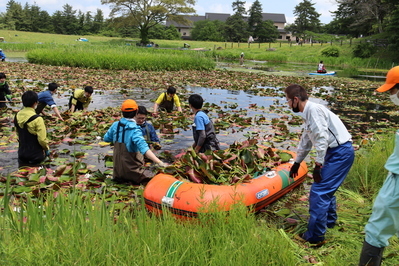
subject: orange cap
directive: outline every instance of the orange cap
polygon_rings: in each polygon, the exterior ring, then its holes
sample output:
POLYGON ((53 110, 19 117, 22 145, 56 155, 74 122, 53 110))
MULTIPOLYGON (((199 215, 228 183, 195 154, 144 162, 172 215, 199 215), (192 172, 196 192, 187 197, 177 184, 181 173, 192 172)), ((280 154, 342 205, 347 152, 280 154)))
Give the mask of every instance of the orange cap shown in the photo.
POLYGON ((399 83, 399 66, 396 66, 389 70, 386 76, 386 79, 385 84, 378 88, 376 91, 380 92, 384 92, 389 90, 399 83))
POLYGON ((122 112, 130 112, 134 111, 138 109, 138 107, 137 103, 133 100, 132 99, 128 99, 124 101, 121 108, 122 112))

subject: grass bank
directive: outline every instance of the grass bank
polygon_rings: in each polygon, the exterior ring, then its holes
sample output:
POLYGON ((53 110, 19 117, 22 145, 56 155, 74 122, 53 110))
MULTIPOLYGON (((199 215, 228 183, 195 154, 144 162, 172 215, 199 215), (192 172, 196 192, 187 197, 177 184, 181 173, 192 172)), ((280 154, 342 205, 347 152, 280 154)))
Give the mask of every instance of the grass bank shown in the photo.
MULTIPOLYGON (((244 52, 246 60, 268 61, 263 64, 271 64, 293 62, 316 65, 322 59, 327 67, 353 68, 380 69, 386 70, 399 63, 388 59, 377 56, 365 59, 352 57, 352 51, 356 44, 364 40, 361 39, 349 40, 329 43, 324 43, 296 45, 295 43, 283 42, 254 44, 240 43, 212 42, 173 40, 153 40, 160 48, 173 49, 182 49, 185 42, 190 44, 190 49, 200 49, 212 51, 212 56, 215 61, 222 60, 238 60, 241 53, 244 52), (327 57, 322 55, 322 51, 329 47, 334 47, 338 49, 339 53, 339 57, 327 57)), ((78 47, 82 49, 88 49, 86 53, 90 53, 93 49, 97 50, 106 49, 115 49, 114 64, 118 64, 119 58, 117 55, 118 51, 123 51, 127 47, 135 46, 137 40, 98 36, 82 36, 49 34, 0 30, 0 35, 5 37, 6 42, 1 44, 1 48, 7 53, 21 52, 25 53, 35 49, 56 49, 60 51, 72 49, 71 47, 78 47), (85 42, 75 41, 81 37, 87 38, 90 42, 85 42)), ((154 48, 145 48, 140 50, 135 50, 135 54, 139 56, 145 50, 154 50, 154 48)), ((179 65, 181 58, 172 58, 168 60, 176 61, 175 65, 179 65)), ((89 63, 79 62, 71 63, 71 65, 90 65, 89 63)), ((153 63, 149 62, 146 64, 140 64, 143 70, 153 63)), ((45 53, 41 53, 44 59, 40 60, 42 64, 49 60, 45 57, 45 53)), ((96 68, 99 63, 89 60, 96 68)), ((151 70, 159 67, 156 64, 151 70)), ((36 53, 36 61, 39 55, 40 54, 36 53)), ((68 53, 64 56, 70 57, 68 53)), ((61 60, 68 61, 68 58, 61 60)), ((109 61, 106 57, 104 61, 109 61)), ((58 58, 63 57, 60 54, 58 58)))

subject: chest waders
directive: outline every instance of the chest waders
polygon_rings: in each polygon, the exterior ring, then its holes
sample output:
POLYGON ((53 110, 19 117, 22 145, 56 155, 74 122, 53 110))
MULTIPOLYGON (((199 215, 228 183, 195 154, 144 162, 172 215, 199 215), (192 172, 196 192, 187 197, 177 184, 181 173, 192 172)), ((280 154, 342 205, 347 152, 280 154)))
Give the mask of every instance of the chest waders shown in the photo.
POLYGON ((14 119, 14 123, 18 132, 19 140, 18 159, 20 166, 26 165, 27 166, 31 166, 40 164, 44 160, 45 156, 43 148, 39 143, 37 135, 32 134, 28 131, 27 124, 36 119, 40 115, 32 115, 26 122, 23 127, 24 128, 19 127, 16 115, 14 119))
POLYGON ((128 181, 132 182, 136 184, 140 184, 148 182, 150 178, 152 178, 154 174, 150 170, 145 169, 144 164, 144 156, 139 152, 129 152, 126 147, 125 132, 125 127, 126 125, 119 122, 117 127, 116 136, 116 141, 114 145, 113 161, 114 165, 113 170, 113 177, 115 181, 120 182, 128 181), (120 139, 120 130, 122 130, 120 139))
MULTIPOLYGON (((212 120, 210 118, 210 122, 206 125, 205 126, 205 130, 206 138, 200 150, 198 152, 203 153, 207 150, 220 150, 220 147, 218 139, 216 137, 215 131, 212 120)), ((196 127, 194 124, 192 127, 194 142, 198 144, 199 137, 199 133, 196 129, 196 127)), ((196 113, 200 112, 204 112, 201 110, 196 113)))
POLYGON ((174 105, 174 98, 173 96, 171 100, 167 100, 167 94, 165 91, 164 95, 163 100, 159 106, 160 110, 162 110, 168 112, 172 112, 174 105))
POLYGON ((73 96, 71 96, 69 100, 68 106, 69 108, 70 109, 72 105, 72 100, 74 99, 76 100, 75 111, 79 110, 83 110, 84 109, 83 107, 83 103, 78 100, 78 99, 73 96))

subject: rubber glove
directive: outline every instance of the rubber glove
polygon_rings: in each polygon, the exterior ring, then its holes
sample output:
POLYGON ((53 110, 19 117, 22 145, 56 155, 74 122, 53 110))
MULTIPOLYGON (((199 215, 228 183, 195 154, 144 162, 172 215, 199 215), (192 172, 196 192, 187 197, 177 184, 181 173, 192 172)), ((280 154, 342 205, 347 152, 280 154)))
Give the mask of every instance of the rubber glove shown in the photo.
POLYGON ((161 145, 158 143, 154 143, 152 144, 154 149, 156 150, 160 150, 161 149, 161 145))
POLYGON ((298 174, 298 172, 300 164, 296 162, 292 165, 292 166, 289 174, 291 178, 295 178, 298 174))
POLYGON ((316 164, 313 171, 313 179, 315 183, 319 183, 320 182, 322 178, 321 174, 321 170, 322 166, 320 164, 316 164))

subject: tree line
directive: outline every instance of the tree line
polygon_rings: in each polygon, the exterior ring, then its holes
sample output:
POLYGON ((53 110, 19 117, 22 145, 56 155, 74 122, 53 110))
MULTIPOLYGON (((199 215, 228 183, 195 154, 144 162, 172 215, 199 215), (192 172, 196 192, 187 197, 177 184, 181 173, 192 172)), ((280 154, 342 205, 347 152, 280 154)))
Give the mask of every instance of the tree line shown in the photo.
MULTIPOLYGON (((135 37, 139 36, 139 31, 134 27, 121 23, 121 19, 115 18, 105 19, 102 9, 97 9, 94 13, 89 11, 85 13, 79 10, 75 10, 71 5, 67 4, 62 6, 62 10, 57 10, 51 16, 47 11, 43 10, 35 3, 32 6, 27 3, 23 6, 19 3, 13 0, 9 0, 6 5, 6 11, 0 13, 0 29, 11 30, 34 32, 49 33, 71 35, 100 35, 112 37, 135 37)), ((154 39, 179 39, 180 35, 174 26, 166 27, 162 25, 157 25, 150 30, 150 37, 154 39)))
MULTIPOLYGON (((110 18, 105 19, 102 10, 98 8, 95 13, 89 12, 84 13, 67 4, 51 15, 46 11, 42 10, 36 3, 32 5, 27 4, 23 6, 14 0, 8 0, 5 12, 0 13, 0 28, 5 29, 38 32, 79 35, 98 34, 107 36, 134 37, 139 37, 142 43, 148 43, 150 38, 159 39, 177 39, 182 38, 174 26, 163 26, 166 20, 189 25, 191 22, 184 16, 195 13, 194 5, 196 0, 177 0, 172 3, 168 0, 151 1, 147 0, 102 0, 102 4, 111 6, 110 18)), ((286 26, 285 30, 296 36, 306 37, 312 35, 322 39, 323 35, 336 35, 354 37, 374 36, 375 39, 384 40, 388 50, 397 50, 399 46, 398 38, 399 32, 399 4, 397 0, 335 0, 338 8, 332 14, 333 20, 327 24, 322 24, 319 19, 320 15, 316 10, 311 0, 303 0, 294 8, 295 22, 286 26)), ((192 36, 194 40, 225 41, 246 41, 250 35, 261 42, 269 42, 275 40, 279 34, 272 21, 262 21, 262 6, 259 0, 255 0, 249 10, 245 10, 245 1, 236 0, 231 4, 235 13, 225 21, 198 21, 193 25, 192 36)))

